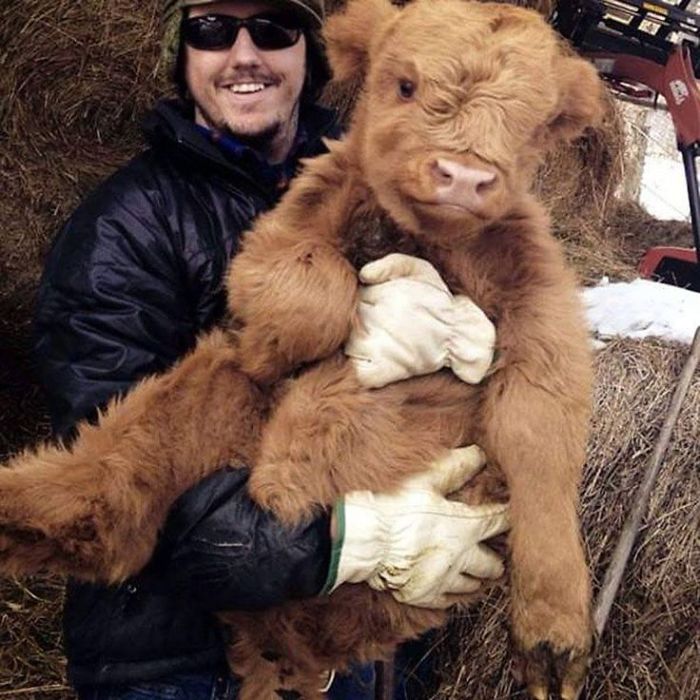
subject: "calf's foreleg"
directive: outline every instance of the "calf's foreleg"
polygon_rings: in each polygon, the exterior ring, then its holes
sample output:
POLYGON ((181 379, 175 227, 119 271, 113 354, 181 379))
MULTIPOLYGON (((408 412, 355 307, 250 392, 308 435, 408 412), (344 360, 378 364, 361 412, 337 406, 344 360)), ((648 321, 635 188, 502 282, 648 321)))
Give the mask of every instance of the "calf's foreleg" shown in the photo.
POLYGON ((358 197, 346 181, 345 172, 335 155, 331 152, 309 162, 276 208, 262 217, 244 239, 242 249, 232 262, 227 281, 229 310, 239 327, 238 344, 242 370, 261 384, 273 384, 299 366, 330 356, 340 348, 349 335, 354 317, 358 284, 354 269, 342 254, 340 235, 346 211, 358 197))
POLYGON ((409 476, 425 469, 448 449, 456 446, 455 437, 443 428, 442 414, 430 417, 428 409, 422 412, 413 404, 420 401, 420 392, 410 392, 411 381, 377 390, 369 390, 361 386, 349 361, 340 355, 321 363, 288 384, 286 392, 277 403, 263 434, 259 457, 252 470, 249 486, 252 498, 286 522, 293 523, 313 514, 316 508, 333 505, 338 497, 354 489, 388 493, 396 488, 409 476))
MULTIPOLYGON (((580 477, 584 461, 589 409, 587 364, 578 348, 559 348, 548 357, 562 356, 562 363, 515 361, 492 377, 487 392, 483 444, 489 456, 495 459, 503 471, 509 487, 512 529, 510 536, 512 616, 512 630, 520 672, 534 698, 547 698, 550 687, 564 699, 573 698, 584 677, 591 645, 590 590, 589 574, 584 555, 577 512, 580 477)), ((542 355, 521 345, 523 357, 538 358, 542 355)))

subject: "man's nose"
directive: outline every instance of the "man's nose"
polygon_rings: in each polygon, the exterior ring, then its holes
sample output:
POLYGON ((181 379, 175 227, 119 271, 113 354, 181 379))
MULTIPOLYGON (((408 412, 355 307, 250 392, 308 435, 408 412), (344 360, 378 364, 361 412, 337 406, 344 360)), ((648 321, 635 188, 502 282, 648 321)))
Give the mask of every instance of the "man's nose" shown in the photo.
POLYGON ((252 39, 247 28, 241 27, 234 43, 229 51, 229 62, 236 66, 240 64, 247 65, 254 63, 260 63, 260 58, 259 51, 252 39))

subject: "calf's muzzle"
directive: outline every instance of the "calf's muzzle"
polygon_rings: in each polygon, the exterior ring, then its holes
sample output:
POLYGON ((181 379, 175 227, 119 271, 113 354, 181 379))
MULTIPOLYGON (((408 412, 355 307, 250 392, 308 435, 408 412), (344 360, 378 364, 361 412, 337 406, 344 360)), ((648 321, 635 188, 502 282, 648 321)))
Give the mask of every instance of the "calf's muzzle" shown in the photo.
POLYGON ((475 166, 467 165, 451 160, 443 158, 438 158, 431 164, 431 173, 435 186, 435 202, 439 204, 456 206, 464 209, 478 216, 483 213, 499 187, 499 174, 483 165, 475 166))

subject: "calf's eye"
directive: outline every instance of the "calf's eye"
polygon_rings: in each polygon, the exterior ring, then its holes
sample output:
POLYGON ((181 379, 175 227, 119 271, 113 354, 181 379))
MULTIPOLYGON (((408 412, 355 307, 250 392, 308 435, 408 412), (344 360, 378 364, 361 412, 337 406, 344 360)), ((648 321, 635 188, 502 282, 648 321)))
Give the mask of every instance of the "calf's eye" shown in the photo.
POLYGON ((407 100, 412 98, 415 92, 416 88, 415 84, 411 80, 405 79, 400 79, 398 83, 398 92, 401 98, 407 100))

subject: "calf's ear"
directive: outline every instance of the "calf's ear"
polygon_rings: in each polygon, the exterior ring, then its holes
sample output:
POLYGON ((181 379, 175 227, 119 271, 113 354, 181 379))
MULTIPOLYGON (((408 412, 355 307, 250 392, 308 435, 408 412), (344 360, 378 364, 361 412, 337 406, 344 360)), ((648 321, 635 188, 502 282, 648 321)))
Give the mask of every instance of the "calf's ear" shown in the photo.
POLYGON ((323 32, 329 61, 335 80, 343 80, 366 74, 369 61, 370 46, 374 37, 378 35, 378 29, 399 11, 389 0, 349 0, 344 11, 330 17, 325 24, 323 32))
POLYGON ((548 124, 548 130, 557 139, 572 140, 579 136, 588 127, 595 127, 601 123, 606 109, 604 86, 595 68, 589 61, 573 55, 563 55, 557 63, 556 73, 559 90, 559 99, 555 116, 548 124))

